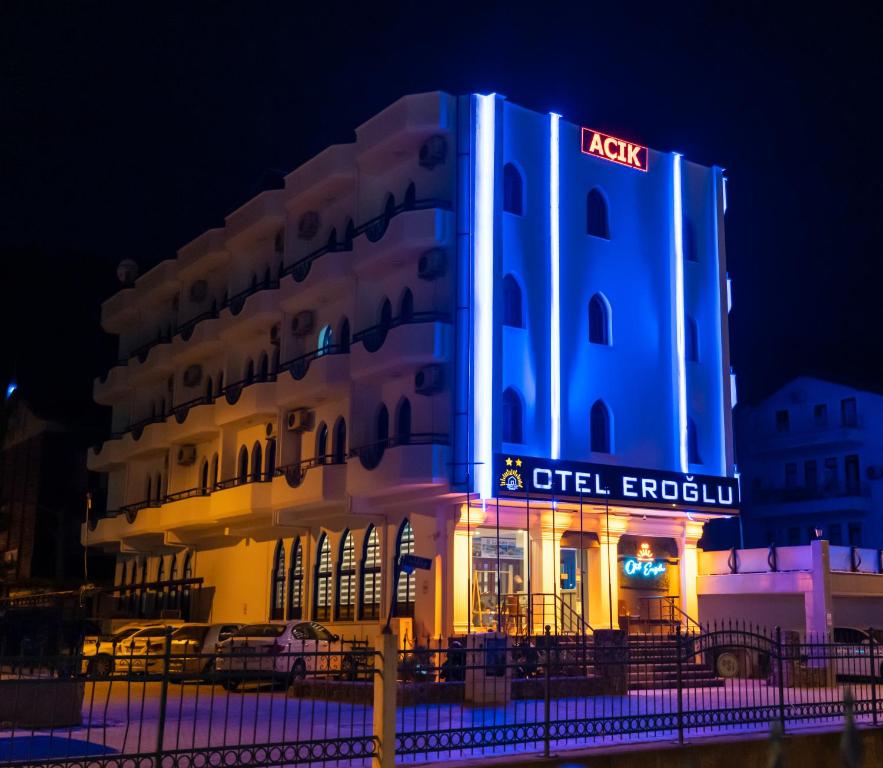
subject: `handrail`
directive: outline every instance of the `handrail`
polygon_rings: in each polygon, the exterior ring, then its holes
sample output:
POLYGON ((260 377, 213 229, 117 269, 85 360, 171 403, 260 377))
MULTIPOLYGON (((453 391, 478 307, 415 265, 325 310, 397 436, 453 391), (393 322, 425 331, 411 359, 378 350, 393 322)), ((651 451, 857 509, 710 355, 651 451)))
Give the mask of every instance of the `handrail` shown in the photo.
POLYGON ((362 452, 371 450, 380 447, 386 448, 395 447, 403 445, 425 445, 429 444, 444 445, 450 445, 450 438, 448 434, 444 433, 407 433, 409 434, 394 435, 382 440, 362 445, 351 449, 347 456, 352 458, 359 457, 362 452))
MULTIPOLYGON (((327 253, 350 250, 352 246, 345 241, 340 246, 327 243, 293 263, 280 269, 278 278, 263 281, 240 292, 231 297, 227 297, 221 306, 221 310, 230 307, 233 302, 246 299, 263 290, 278 288, 282 277, 294 273, 296 268, 305 264, 310 264, 327 253)), ((406 201, 376 217, 372 218, 352 230, 351 237, 367 233, 369 229, 383 219, 390 220, 402 212, 432 209, 452 210, 452 202, 438 198, 427 198, 411 201, 406 201)), ((152 341, 140 346, 127 356, 125 360, 118 360, 117 364, 121 366, 137 355, 146 354, 154 347, 162 343, 169 343, 177 336, 181 336, 186 341, 189 336, 185 336, 185 331, 192 332, 196 325, 204 319, 213 319, 219 317, 219 310, 209 310, 174 328, 171 333, 161 333, 152 341)), ((305 273, 301 279, 307 277, 305 273)))
POLYGON ((413 312, 406 315, 401 315, 386 322, 381 322, 361 330, 354 334, 352 338, 353 343, 362 343, 367 351, 371 353, 378 351, 383 345, 390 330, 402 326, 436 322, 451 323, 451 317, 449 313, 438 311, 425 311, 423 312, 413 312))
POLYGON ((273 475, 284 477, 289 486, 295 488, 301 485, 307 473, 310 469, 322 466, 340 466, 346 464, 346 455, 340 460, 333 454, 327 454, 322 456, 318 456, 289 464, 276 467, 273 475))
POLYGON ((311 362, 322 357, 348 353, 350 349, 349 344, 339 344, 331 344, 318 348, 279 364, 278 372, 287 371, 297 380, 302 379, 308 371, 311 362))
POLYGON ((680 597, 668 595, 656 595, 638 598, 640 601, 645 603, 649 607, 652 601, 659 603, 659 617, 662 621, 664 618, 662 614, 663 608, 667 609, 669 618, 667 620, 672 624, 684 625, 686 629, 702 632, 704 629, 700 623, 683 611, 677 603, 680 597))

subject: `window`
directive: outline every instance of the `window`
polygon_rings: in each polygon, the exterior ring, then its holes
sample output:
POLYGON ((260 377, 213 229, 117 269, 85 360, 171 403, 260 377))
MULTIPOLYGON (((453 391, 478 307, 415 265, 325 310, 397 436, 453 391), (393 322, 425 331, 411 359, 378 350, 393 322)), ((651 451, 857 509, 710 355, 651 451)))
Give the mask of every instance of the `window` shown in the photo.
POLYGON ((323 464, 326 462, 327 454, 327 450, 328 432, 327 427, 324 422, 319 425, 316 436, 316 452, 315 452, 318 464, 323 464))
POLYGON ((163 494, 163 483, 162 476, 159 472, 155 476, 155 485, 154 490, 156 503, 162 502, 163 494))
POLYGON ((828 492, 835 491, 838 487, 839 483, 838 474, 838 465, 836 457, 829 457, 825 459, 824 468, 824 483, 823 490, 828 492))
POLYGON ((396 416, 396 440, 398 444, 406 444, 410 442, 411 436, 411 406, 408 398, 403 398, 398 406, 396 416))
POLYGON ((218 481, 218 468, 219 458, 217 453, 215 453, 212 458, 210 475, 211 483, 209 490, 209 492, 213 491, 217 485, 218 481))
POLYGON ((789 489, 797 487, 797 465, 793 462, 789 462, 785 464, 785 487, 789 489))
POLYGON ((355 578, 355 557, 353 536, 351 530, 346 530, 341 543, 340 553, 338 561, 336 618, 338 620, 353 620, 355 616, 356 585, 355 578))
POLYGON ((217 383, 217 387, 216 392, 217 396, 222 396, 224 389, 224 375, 222 371, 218 373, 216 379, 217 383))
POLYGON ((157 585, 157 590, 154 597, 155 605, 156 609, 163 610, 165 607, 165 588, 162 584, 165 578, 165 558, 161 556, 158 559, 158 567, 156 579, 157 585))
POLYGON ((206 381, 205 394, 205 400, 209 402, 212 400, 214 391, 213 386, 213 381, 211 377, 208 377, 206 381))
POLYGON ((604 195, 598 188, 590 190, 587 196, 586 211, 586 228, 587 234, 604 239, 610 239, 608 211, 607 202, 604 195))
POLYGON ((209 466, 208 461, 204 459, 201 466, 200 475, 200 482, 199 487, 201 495, 205 495, 208 493, 209 473, 209 466))
POLYGON ((376 526, 371 525, 368 529, 364 545, 361 566, 361 590, 360 619, 380 619, 381 593, 381 553, 379 537, 376 526))
POLYGON ((249 359, 247 362, 245 369, 244 380, 246 384, 251 384, 254 379, 255 369, 253 360, 249 359))
MULTIPOLYGON (((180 610, 179 594, 178 585, 173 583, 169 588, 169 607, 180 610)), ((178 577, 177 573, 178 565, 178 559, 176 554, 172 554, 169 576, 170 582, 176 582, 178 577)))
POLYGON ((790 415, 788 410, 777 410, 775 416, 776 431, 781 433, 790 431, 790 415))
POLYGON ((152 501, 152 478, 149 474, 146 479, 146 485, 145 500, 148 504, 152 501))
POLYGON ((856 400, 853 396, 849 398, 846 398, 841 401, 841 425, 847 427, 853 427, 857 426, 857 419, 856 400))
POLYGON ((523 213, 523 184, 521 175, 516 167, 511 163, 505 163, 503 170, 503 211, 521 216, 523 213))
POLYGON ((694 362, 698 362, 699 358, 698 335, 698 330, 695 320, 691 317, 687 315, 685 325, 685 357, 687 361, 694 362))
POLYGON ((588 316, 589 320, 589 339, 590 343, 605 345, 610 345, 610 311, 609 304, 604 296, 600 294, 596 294, 590 299, 588 316))
POLYGON ((846 488, 847 492, 851 495, 858 495, 860 492, 860 478, 859 459, 858 455, 847 455, 844 460, 844 465, 846 488))
POLYGON ((332 591, 332 570, 330 540, 324 532, 319 539, 317 547, 317 557, 315 571, 314 619, 318 621, 327 621, 331 619, 332 591))
POLYGON ((814 423, 818 426, 826 426, 828 418, 827 405, 825 404, 815 404, 813 411, 814 423))
POLYGON ((817 491, 818 487, 818 468, 816 460, 808 460, 804 462, 804 487, 810 491, 817 491))
POLYGON ((502 442, 517 443, 523 443, 523 411, 521 399, 518 393, 510 387, 503 392, 502 401, 502 442))
POLYGON ((259 359, 258 370, 258 381, 262 382, 267 380, 269 375, 269 360, 266 353, 262 352, 259 359))
POLYGON ((842 545, 842 528, 840 523, 833 523, 828 526, 828 540, 831 545, 839 546, 842 545))
POLYGON ((333 460, 335 464, 344 464, 346 457, 346 424, 343 417, 339 417, 334 427, 333 442, 333 460))
POLYGON ((514 327, 519 328, 523 328, 522 305, 522 295, 520 287, 517 281, 511 274, 507 274, 503 279, 502 289, 503 307, 503 316, 502 321, 504 326, 514 327))
POLYGON ((333 342, 333 337, 331 325, 324 325, 320 331, 318 337, 317 355, 320 356, 330 353, 333 342))
POLYGON ((603 401, 599 400, 592 405, 590 413, 590 451, 597 453, 611 453, 610 415, 607 407, 603 401))
POLYGON ((248 449, 243 445, 240 449, 238 461, 238 466, 237 479, 239 484, 247 483, 248 475, 248 449))
POLYGON ((389 417, 388 410, 385 405, 381 405, 378 411, 376 419, 376 442, 379 444, 384 444, 388 441, 389 435, 389 417))
POLYGON ((695 231, 692 222, 684 217, 683 224, 683 245, 684 257, 687 261, 694 262, 698 262, 698 255, 696 243, 695 231))
POLYGON ((269 616, 270 620, 280 620, 284 618, 285 559, 284 545, 282 541, 278 540, 275 547, 271 575, 271 595, 269 616))
POLYGON ((346 317, 341 321, 338 333, 338 344, 340 352, 348 352, 350 347, 350 325, 348 319, 346 317))
POLYGON ((266 453, 265 478, 267 481, 271 481, 275 475, 276 463, 276 439, 269 439, 267 442, 266 453))
POLYGON ((852 522, 848 524, 848 542, 850 546, 858 547, 862 547, 862 525, 858 522, 852 522))
POLYGON ((298 620, 303 618, 303 552, 301 540, 298 536, 292 543, 289 579, 288 608, 288 620, 298 620))
POLYGON ((188 551, 184 558, 182 573, 182 578, 185 582, 181 588, 182 613, 182 617, 185 621, 190 620, 190 608, 191 586, 187 581, 193 578, 192 565, 192 552, 188 551))
POLYGON ((260 442, 255 441, 253 448, 251 459, 251 476, 250 478, 252 482, 259 482, 263 479, 262 474, 262 448, 260 442))
POLYGON ((406 288, 402 295, 400 302, 399 320, 403 323, 407 323, 413 321, 414 309, 414 301, 412 291, 406 288))
POLYGON ((688 418, 687 430, 688 446, 688 463, 693 464, 701 464, 702 460, 699 445, 698 431, 695 423, 692 418, 688 418))
POLYGON ((389 299, 385 298, 381 305, 379 313, 379 324, 385 327, 389 327, 392 322, 392 307, 389 299))
MULTIPOLYGON (((413 572, 409 574, 399 570, 396 592, 395 616, 413 616, 416 593, 416 578, 413 572)), ((395 563, 398 571, 398 564, 402 555, 414 553, 414 534, 410 522, 406 519, 400 527, 397 539, 395 563)))

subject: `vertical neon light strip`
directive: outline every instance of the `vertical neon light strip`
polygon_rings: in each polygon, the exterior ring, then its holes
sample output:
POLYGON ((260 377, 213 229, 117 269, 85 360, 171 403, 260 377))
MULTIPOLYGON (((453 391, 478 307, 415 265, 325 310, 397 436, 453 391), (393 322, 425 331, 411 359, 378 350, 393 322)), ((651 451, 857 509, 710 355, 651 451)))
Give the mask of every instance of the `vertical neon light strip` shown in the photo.
POLYGON ((679 452, 681 472, 689 472, 687 437, 687 403, 685 357, 683 236, 683 216, 681 166, 682 155, 673 152, 673 217, 675 274, 674 285, 675 322, 676 330, 675 347, 677 379, 677 393, 679 452))
POLYGON ((491 498, 492 472, 493 354, 493 277, 494 243, 495 111, 495 94, 476 95, 475 133, 474 202, 474 250, 473 255, 474 327, 473 356, 474 396, 473 407, 474 429, 474 451, 476 490, 481 499, 491 498))
POLYGON ((550 307, 551 311, 550 324, 550 457, 556 461, 560 456, 561 435, 560 430, 561 402, 560 383, 560 191, 559 187, 560 163, 559 125, 560 115, 550 112, 550 278, 551 288, 550 307))
MULTIPOLYGON (((730 370, 724 370, 723 347, 723 328, 724 324, 723 307, 721 292, 721 270, 719 240, 718 194, 717 179, 717 171, 715 169, 712 188, 712 198, 714 249, 715 258, 714 269, 716 306, 719 325, 717 335, 718 369, 720 373, 719 381, 720 389, 719 397, 720 403, 719 415, 720 419, 720 476, 727 476, 727 443, 725 421, 727 415, 725 385, 724 379, 729 377, 730 370)), ((721 185, 723 190, 721 202, 725 204, 725 177, 721 176, 721 185)), ((728 383, 732 390, 732 378, 728 383)), ((733 403, 731 393, 731 408, 733 403)))

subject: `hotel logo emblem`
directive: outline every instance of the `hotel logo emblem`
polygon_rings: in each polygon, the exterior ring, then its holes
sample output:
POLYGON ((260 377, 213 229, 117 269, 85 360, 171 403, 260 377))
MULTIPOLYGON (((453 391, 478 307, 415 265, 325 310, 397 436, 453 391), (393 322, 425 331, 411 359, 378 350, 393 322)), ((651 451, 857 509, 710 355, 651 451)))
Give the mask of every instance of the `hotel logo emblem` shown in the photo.
POLYGON ((522 465, 522 460, 519 458, 513 459, 507 456, 505 463, 507 468, 503 471, 500 477, 500 486, 511 492, 523 490, 524 486, 522 477, 519 469, 522 465))

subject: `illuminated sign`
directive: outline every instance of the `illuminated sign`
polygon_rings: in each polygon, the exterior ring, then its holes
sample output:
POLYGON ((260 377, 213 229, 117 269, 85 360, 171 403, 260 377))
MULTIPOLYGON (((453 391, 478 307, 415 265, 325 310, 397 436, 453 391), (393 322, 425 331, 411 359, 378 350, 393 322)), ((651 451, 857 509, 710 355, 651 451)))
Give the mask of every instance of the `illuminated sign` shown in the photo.
POLYGON ((645 562, 652 561, 654 558, 653 553, 648 542, 642 542, 639 547, 638 551, 636 554, 636 559, 641 562, 645 562))
POLYGON ((636 558, 628 558, 623 563, 623 567, 624 573, 628 576, 639 576, 647 578, 655 578, 660 576, 666 572, 666 563, 663 561, 642 561, 636 558))
POLYGON ((596 131, 583 127, 581 136, 582 146, 582 152, 587 154, 643 171, 647 171, 648 165, 648 148, 644 146, 630 142, 596 131))
POLYGON ((497 480, 497 493, 502 497, 582 500, 596 503, 606 501, 662 506, 680 506, 724 511, 731 515, 739 506, 738 482, 733 478, 607 465, 497 454, 494 458, 494 469, 497 480))

